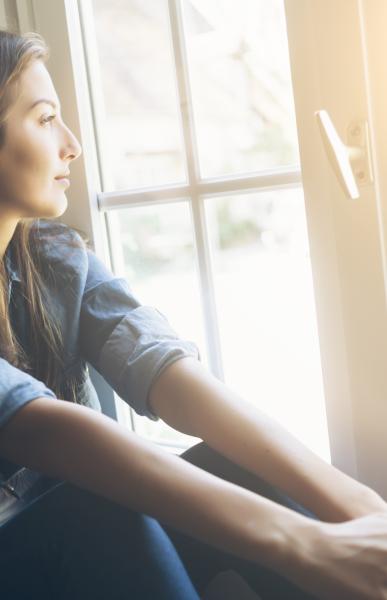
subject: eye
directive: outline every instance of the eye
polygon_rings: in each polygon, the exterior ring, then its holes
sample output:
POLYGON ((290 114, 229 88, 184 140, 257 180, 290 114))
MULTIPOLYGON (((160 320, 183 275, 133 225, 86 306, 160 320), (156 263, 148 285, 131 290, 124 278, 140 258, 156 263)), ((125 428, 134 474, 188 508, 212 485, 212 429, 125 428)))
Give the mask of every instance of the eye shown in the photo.
POLYGON ((45 124, 52 120, 56 117, 56 114, 51 114, 53 115, 48 115, 48 116, 41 119, 41 124, 45 124))

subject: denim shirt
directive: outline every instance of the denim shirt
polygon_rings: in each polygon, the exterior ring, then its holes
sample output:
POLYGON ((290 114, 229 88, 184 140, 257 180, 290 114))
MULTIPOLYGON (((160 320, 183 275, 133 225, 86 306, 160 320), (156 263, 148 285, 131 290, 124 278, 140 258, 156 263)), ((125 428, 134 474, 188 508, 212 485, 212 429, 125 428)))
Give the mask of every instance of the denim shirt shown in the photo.
MULTIPOLYGON (((126 279, 115 276, 85 243, 77 232, 68 226, 53 220, 37 220, 33 226, 38 228, 40 249, 44 268, 42 273, 50 302, 51 309, 59 320, 64 346, 63 381, 71 374, 76 377, 78 399, 80 403, 100 411, 101 407, 94 387, 89 376, 87 363, 91 364, 105 379, 120 397, 139 414, 158 421, 148 406, 148 393, 153 382, 166 367, 180 358, 188 356, 201 360, 198 348, 194 342, 180 338, 170 325, 165 315, 153 306, 142 305, 133 293, 126 279), (73 241, 79 242, 79 247, 70 246, 73 241)), ((19 408, 38 397, 57 398, 55 394, 46 384, 0 358, 0 429, 19 408)), ((9 303, 11 323, 19 341, 29 355, 29 332, 20 276, 17 269, 11 240, 4 257, 9 279, 9 303)), ((13 464, 0 459, 0 477, 8 476, 16 470, 13 464)))

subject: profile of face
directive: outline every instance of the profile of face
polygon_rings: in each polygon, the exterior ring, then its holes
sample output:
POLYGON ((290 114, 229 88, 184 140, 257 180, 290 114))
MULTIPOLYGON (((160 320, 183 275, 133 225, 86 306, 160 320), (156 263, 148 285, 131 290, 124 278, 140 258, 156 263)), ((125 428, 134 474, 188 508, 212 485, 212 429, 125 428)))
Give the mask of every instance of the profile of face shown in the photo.
POLYGON ((8 216, 16 219, 28 217, 39 218, 59 217, 67 209, 67 199, 65 194, 69 182, 55 178, 69 173, 71 161, 80 156, 82 149, 76 138, 62 120, 59 100, 49 73, 43 62, 36 59, 20 76, 16 95, 6 122, 5 144, 0 148, 0 215, 3 219, 8 216), (54 106, 50 105, 47 101, 53 102, 54 106))

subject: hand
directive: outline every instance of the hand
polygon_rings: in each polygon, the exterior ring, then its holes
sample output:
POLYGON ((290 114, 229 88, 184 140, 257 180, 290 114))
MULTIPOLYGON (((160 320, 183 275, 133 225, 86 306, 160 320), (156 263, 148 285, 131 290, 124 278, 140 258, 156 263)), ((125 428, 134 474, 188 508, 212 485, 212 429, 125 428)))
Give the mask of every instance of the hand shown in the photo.
POLYGON ((298 556, 299 562, 289 566, 285 575, 303 589, 323 600, 387 600, 387 511, 381 512, 341 523, 315 522, 301 539, 298 556))

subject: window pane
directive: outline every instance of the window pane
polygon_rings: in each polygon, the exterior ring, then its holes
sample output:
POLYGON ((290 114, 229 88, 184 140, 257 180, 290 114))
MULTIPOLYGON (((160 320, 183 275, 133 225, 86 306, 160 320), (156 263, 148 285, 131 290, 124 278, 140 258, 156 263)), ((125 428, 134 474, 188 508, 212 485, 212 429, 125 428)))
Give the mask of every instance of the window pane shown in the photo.
MULTIPOLYGON (((141 303, 154 306, 161 311, 179 336, 194 342, 198 345, 202 363, 208 366, 195 258, 193 231, 189 204, 185 202, 175 202, 168 204, 143 206, 117 211, 107 217, 113 220, 118 213, 115 232, 120 243, 123 266, 120 270, 127 279, 132 290, 141 303)), ((196 438, 186 436, 161 422, 155 423, 147 418, 135 415, 135 424, 137 432, 158 440, 176 442, 186 445, 192 445, 196 438)))
POLYGON ((216 302, 217 306, 226 384, 280 422, 303 442, 326 460, 330 459, 313 288, 303 197, 301 189, 240 195, 231 197, 205 199, 205 204, 211 235, 211 250, 213 258, 216 302))
POLYGON ((299 163, 297 135, 291 81, 283 0, 204 0, 183 0, 184 23, 201 173, 202 177, 209 177, 268 169, 299 163))
POLYGON ((93 7, 106 122, 104 127, 105 139, 104 157, 108 163, 106 167, 110 177, 109 191, 140 186, 156 185, 186 180, 182 148, 182 143, 168 13, 167 0, 92 0, 93 7))

